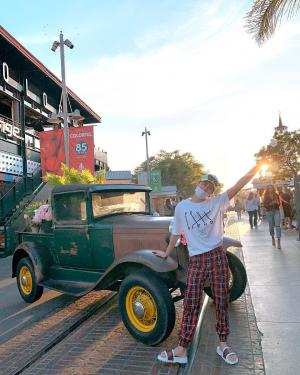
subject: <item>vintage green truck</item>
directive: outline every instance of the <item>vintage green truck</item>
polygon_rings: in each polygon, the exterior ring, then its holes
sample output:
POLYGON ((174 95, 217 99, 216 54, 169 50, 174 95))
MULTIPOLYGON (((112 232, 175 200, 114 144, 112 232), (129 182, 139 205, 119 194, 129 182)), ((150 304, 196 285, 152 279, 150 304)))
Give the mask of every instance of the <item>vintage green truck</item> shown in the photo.
MULTIPOLYGON (((166 250, 167 238, 170 231, 171 217, 155 217, 151 215, 149 196, 151 189, 140 185, 66 185, 53 188, 51 199, 53 215, 52 229, 47 233, 18 232, 18 244, 13 253, 12 264, 12 276, 16 278, 20 294, 25 301, 31 303, 39 299, 45 287, 80 297, 93 290, 118 290, 121 315, 124 323, 130 333, 137 339, 149 345, 156 345, 166 338, 172 331, 175 321, 175 302, 183 298, 188 260, 187 248, 180 243, 168 259, 163 259, 153 254, 153 250, 166 250)), ((230 299, 235 300, 244 292, 247 279, 245 269, 238 257, 227 250, 231 278, 230 283, 230 299)), ((231 246, 240 247, 240 242, 224 237, 224 251, 231 246)), ((213 298, 211 289, 208 285, 204 290, 213 298)))

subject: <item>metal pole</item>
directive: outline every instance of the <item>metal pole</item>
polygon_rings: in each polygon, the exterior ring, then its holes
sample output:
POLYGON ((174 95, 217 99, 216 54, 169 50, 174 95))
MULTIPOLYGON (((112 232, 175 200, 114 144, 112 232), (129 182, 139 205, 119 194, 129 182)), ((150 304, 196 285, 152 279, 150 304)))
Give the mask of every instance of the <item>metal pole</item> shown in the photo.
POLYGON ((64 134, 64 142, 65 150, 66 164, 68 168, 69 166, 69 149, 68 128, 68 120, 67 99, 67 93, 66 82, 65 67, 64 46, 64 41, 62 31, 60 33, 60 50, 61 66, 62 88, 62 94, 63 112, 64 134))
POLYGON ((150 186, 150 171, 149 162, 148 145, 148 132, 146 126, 145 128, 145 134, 146 150, 146 155, 147 171, 147 185, 150 186))

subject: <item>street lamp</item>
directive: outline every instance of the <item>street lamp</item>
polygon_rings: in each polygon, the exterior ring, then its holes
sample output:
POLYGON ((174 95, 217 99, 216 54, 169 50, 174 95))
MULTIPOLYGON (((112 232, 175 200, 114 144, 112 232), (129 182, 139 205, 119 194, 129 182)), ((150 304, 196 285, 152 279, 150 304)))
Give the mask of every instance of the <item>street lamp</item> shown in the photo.
POLYGON ((66 39, 64 41, 62 30, 59 37, 59 41, 54 41, 51 49, 54 53, 59 46, 60 48, 61 71, 62 83, 62 100, 63 108, 62 115, 64 126, 64 142, 65 148, 66 164, 69 168, 69 151, 68 128, 68 122, 67 99, 66 77, 65 70, 65 64, 64 47, 65 45, 72 50, 74 47, 70 40, 66 39))
POLYGON ((151 135, 150 132, 150 130, 149 132, 145 126, 145 130, 142 132, 142 136, 146 135, 145 136, 146 148, 146 157, 147 173, 147 184, 149 187, 150 183, 150 171, 149 162, 148 145, 148 139, 147 137, 151 135))

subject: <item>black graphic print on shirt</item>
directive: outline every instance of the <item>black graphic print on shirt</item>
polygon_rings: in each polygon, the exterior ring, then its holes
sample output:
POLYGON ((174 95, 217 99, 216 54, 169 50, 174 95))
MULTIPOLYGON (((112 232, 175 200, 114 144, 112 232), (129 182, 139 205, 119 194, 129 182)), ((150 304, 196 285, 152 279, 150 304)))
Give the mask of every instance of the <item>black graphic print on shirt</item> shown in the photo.
POLYGON ((188 230, 193 230, 195 226, 200 229, 210 224, 210 225, 214 223, 213 219, 208 215, 211 213, 211 210, 199 212, 200 211, 191 211, 187 212, 185 210, 185 219, 187 226, 188 230))

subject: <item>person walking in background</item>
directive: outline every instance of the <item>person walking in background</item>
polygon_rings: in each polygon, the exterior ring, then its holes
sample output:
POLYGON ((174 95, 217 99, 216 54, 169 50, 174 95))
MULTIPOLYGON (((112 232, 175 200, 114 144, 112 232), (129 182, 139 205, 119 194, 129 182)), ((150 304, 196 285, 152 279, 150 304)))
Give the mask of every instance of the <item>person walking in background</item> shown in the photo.
POLYGON ((275 236, 276 234, 277 242, 277 248, 281 250, 281 233, 280 220, 281 222, 280 213, 280 198, 273 185, 269 185, 265 191, 263 197, 263 204, 266 210, 266 214, 269 225, 269 230, 272 240, 272 245, 276 247, 275 236))
POLYGON ((284 228, 285 226, 285 217, 283 208, 282 203, 282 189, 281 187, 277 187, 277 193, 279 197, 279 203, 280 201, 279 207, 280 215, 280 219, 281 227, 284 228))
POLYGON ((241 220, 242 205, 239 199, 237 198, 235 201, 235 205, 234 207, 235 211, 237 214, 237 219, 240 220, 241 220))
POLYGON ((257 194, 254 194, 255 200, 256 198, 258 208, 257 211, 257 215, 259 220, 261 220, 262 216, 261 211, 261 201, 259 193, 255 193, 257 194))
POLYGON ((171 202, 171 204, 173 208, 173 213, 174 213, 176 205, 177 205, 177 202, 175 197, 172 197, 171 202))
POLYGON ((245 202, 245 209, 248 213, 249 217, 249 223, 252 230, 253 228, 253 227, 257 228, 257 218, 258 204, 253 192, 250 192, 245 202))
POLYGON ((167 198, 164 205, 164 216, 173 216, 174 212, 174 209, 171 203, 171 202, 170 198, 167 198))
POLYGON ((281 196, 281 201, 284 214, 284 223, 283 228, 286 229, 292 229, 292 208, 291 204, 292 196, 287 188, 284 188, 284 189, 281 196))

